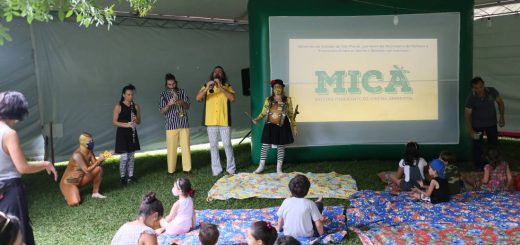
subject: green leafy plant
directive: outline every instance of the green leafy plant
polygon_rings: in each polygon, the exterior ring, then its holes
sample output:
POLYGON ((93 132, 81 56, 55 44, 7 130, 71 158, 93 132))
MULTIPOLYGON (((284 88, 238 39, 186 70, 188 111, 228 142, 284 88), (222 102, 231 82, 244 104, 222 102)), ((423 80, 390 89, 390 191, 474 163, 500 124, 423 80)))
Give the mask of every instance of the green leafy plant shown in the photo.
MULTIPOLYGON (((33 20, 44 22, 48 22, 54 18, 53 12, 57 12, 58 17, 61 22, 67 18, 71 18, 74 14, 76 16, 75 20, 81 26, 88 27, 93 24, 96 26, 107 24, 109 29, 115 19, 114 10, 114 3, 110 6, 99 6, 95 0, 0 0, 0 46, 6 41, 12 41, 12 37, 9 34, 9 29, 2 24, 2 22, 11 22, 14 17, 25 18, 30 25, 33 20)), ((146 16, 158 0, 119 0, 118 4, 122 4, 126 2, 142 17, 146 16)))

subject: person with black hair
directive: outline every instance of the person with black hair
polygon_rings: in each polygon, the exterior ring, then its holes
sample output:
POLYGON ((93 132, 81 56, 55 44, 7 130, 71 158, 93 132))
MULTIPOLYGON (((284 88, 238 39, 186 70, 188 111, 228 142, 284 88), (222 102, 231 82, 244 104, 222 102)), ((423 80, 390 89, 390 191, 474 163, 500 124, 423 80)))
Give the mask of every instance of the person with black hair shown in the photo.
POLYGON ((391 175, 390 178, 395 184, 400 186, 400 191, 411 191, 412 187, 419 187, 418 181, 422 181, 425 179, 424 174, 424 169, 428 165, 426 161, 420 156, 419 145, 415 142, 408 142, 405 147, 403 159, 400 160, 398 169, 396 175, 391 175))
POLYGON ((140 150, 139 140, 136 127, 141 121, 141 111, 139 105, 134 102, 134 94, 136 89, 131 83, 122 88, 122 93, 120 101, 114 106, 112 124, 117 127, 115 149, 115 153, 120 154, 120 161, 119 165, 120 177, 120 183, 124 186, 128 183, 136 182, 136 178, 134 176, 134 155, 135 151, 140 150))
POLYGON ((270 222, 260 221, 255 221, 250 227, 247 231, 246 240, 248 245, 273 245, 276 240, 278 236, 277 230, 275 228, 270 222))
POLYGON ((226 172, 231 175, 236 173, 236 167, 232 144, 231 143, 231 109, 230 102, 235 101, 235 93, 232 86, 229 82, 226 74, 221 66, 216 66, 213 70, 207 83, 202 86, 196 96, 196 100, 200 102, 204 101, 203 124, 207 129, 210 146, 211 156, 211 164, 213 176, 218 176, 222 171, 218 147, 218 135, 220 135, 225 151, 227 163, 226 172))
POLYGON ((424 185, 423 181, 418 181, 419 187, 412 187, 413 195, 416 199, 421 200, 435 204, 444 202, 448 202, 450 198, 449 193, 449 187, 444 175, 445 166, 444 162, 439 159, 433 159, 428 166, 429 175, 433 177, 428 185, 424 185))
POLYGON ((217 244, 219 237, 219 232, 218 227, 214 224, 202 224, 199 233, 199 242, 203 245, 213 245, 217 244))
POLYGON ((310 188, 311 184, 308 178, 304 175, 298 174, 290 180, 289 187, 292 197, 285 199, 277 212, 278 219, 278 230, 283 231, 284 235, 288 235, 298 237, 317 237, 324 234, 322 219, 323 204, 321 198, 314 202, 311 201, 305 198, 310 188))
POLYGON ((484 174, 482 180, 482 190, 494 192, 507 191, 505 190, 513 189, 512 182, 513 178, 510 170, 508 162, 503 160, 500 152, 498 148, 494 147, 488 149, 486 155, 486 159, 488 163, 484 167, 484 174))
POLYGON ((53 164, 47 161, 31 164, 27 163, 24 153, 20 145, 20 140, 16 131, 12 127, 22 120, 28 113, 28 104, 23 94, 15 91, 5 91, 0 94, 0 140, 1 144, 0 151, 0 211, 11 214, 20 220, 20 226, 24 243, 28 245, 35 244, 33 233, 29 217, 25 189, 21 179, 22 174, 37 173, 45 169, 49 175, 53 174, 55 182, 57 179, 57 173, 53 164))
POLYGON ((6 245, 23 245, 23 237, 20 229, 20 225, 19 221, 16 217, 9 215, 7 215, 2 212, 0 212, 0 238, 1 244, 6 245))
POLYGON ((185 173, 190 174, 192 170, 190 146, 190 135, 188 115, 187 111, 190 107, 190 101, 185 90, 178 87, 178 82, 173 74, 167 73, 165 76, 165 84, 166 90, 160 94, 160 113, 164 115, 165 119, 167 153, 168 174, 172 175, 175 172, 177 160, 177 151, 178 145, 180 142, 182 158, 182 168, 185 173))
POLYGON ((301 245, 301 244, 298 240, 291 236, 285 235, 284 236, 280 236, 275 242, 274 245, 301 245))
POLYGON ((183 234, 188 232, 195 227, 196 223, 196 218, 193 200, 194 191, 189 180, 185 178, 178 178, 174 183, 174 185, 171 191, 174 196, 178 196, 179 200, 176 201, 172 207, 170 212, 160 223, 162 228, 164 228, 166 233, 175 235, 179 234, 183 234))
POLYGON ((60 189, 68 205, 72 207, 79 205, 81 200, 80 189, 91 182, 93 183, 92 194, 92 198, 98 198, 102 199, 106 198, 105 196, 100 194, 99 191, 102 179, 103 170, 100 165, 104 162, 105 158, 102 154, 97 160, 93 152, 94 148, 94 141, 92 135, 85 132, 80 135, 79 140, 79 146, 73 153, 68 163, 60 182, 60 189))
POLYGON ((164 213, 164 209, 161 201, 156 198, 156 194, 153 192, 149 192, 143 196, 140 206, 137 219, 136 219, 121 226, 114 236, 111 242, 112 245, 153 245, 157 244, 157 238, 155 230, 159 228, 160 226, 159 222, 164 213))
POLYGON ((292 98, 284 95, 284 85, 283 81, 279 79, 275 79, 270 82, 272 93, 266 100, 261 112, 252 122, 256 125, 263 117, 267 117, 263 130, 261 140, 262 144, 260 160, 258 168, 253 172, 257 174, 261 173, 264 169, 268 151, 272 144, 277 146, 277 175, 283 175, 282 167, 285 154, 285 146, 294 142, 293 135, 297 136, 298 132, 293 109, 292 98))
POLYGON ((495 102, 498 106, 499 112, 498 126, 503 127, 505 126, 505 119, 504 115, 505 111, 505 103, 497 90, 492 87, 485 87, 484 80, 480 77, 476 77, 471 80, 472 93, 467 97, 465 107, 464 117, 469 133, 473 140, 473 155, 475 167, 478 170, 482 170, 486 161, 483 157, 483 137, 485 132, 489 144, 495 146, 498 144, 497 115, 495 107, 495 102))
POLYGON ((460 194, 464 189, 464 183, 462 179, 462 176, 456 164, 456 158, 455 154, 449 151, 442 151, 439 156, 439 160, 441 160, 445 165, 444 174, 445 178, 448 183, 449 191, 450 195, 460 194))

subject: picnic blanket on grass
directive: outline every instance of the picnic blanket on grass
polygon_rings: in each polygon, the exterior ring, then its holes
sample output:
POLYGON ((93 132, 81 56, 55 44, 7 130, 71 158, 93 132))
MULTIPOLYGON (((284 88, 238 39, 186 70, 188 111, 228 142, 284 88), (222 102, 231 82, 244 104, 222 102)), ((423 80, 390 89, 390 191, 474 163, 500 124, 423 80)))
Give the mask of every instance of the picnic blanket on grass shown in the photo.
POLYGON ((459 226, 452 224, 418 222, 412 225, 408 224, 402 224, 397 226, 383 225, 372 228, 368 231, 364 231, 358 228, 353 228, 360 238, 363 244, 455 244, 519 244, 520 227, 503 227, 485 226, 477 224, 464 224, 459 226))
MULTIPOLYGON (((198 237, 199 229, 201 223, 212 223, 217 225, 220 233, 218 244, 246 244, 246 232, 252 223, 259 220, 270 221, 275 227, 278 219, 276 215, 277 207, 271 207, 262 209, 246 209, 208 210, 196 211, 198 225, 196 229, 185 234, 179 235, 171 235, 163 234, 158 237, 158 244, 164 245, 173 243, 185 245, 195 244, 199 245, 198 237)), ((324 224, 324 228, 325 234, 318 238, 306 238, 298 237, 297 239, 303 244, 311 244, 315 242, 324 244, 330 242, 340 242, 346 235, 345 210, 343 206, 329 206, 324 208, 323 215, 325 219, 324 224)))
POLYGON ((520 244, 520 192, 493 193, 489 192, 468 192, 453 196, 450 202, 435 204, 414 201, 407 193, 401 193, 397 196, 387 192, 361 191, 351 196, 351 206, 347 210, 347 225, 353 229, 359 236, 363 243, 368 244, 374 243, 383 244, 419 244, 439 242, 469 244, 480 243, 497 243, 520 244))
MULTIPOLYGON (((480 190, 479 184, 481 181, 483 177, 484 172, 461 172, 461 179, 463 180, 464 184, 464 190, 471 191, 476 191, 480 190), (469 179, 474 183, 470 185, 467 181, 469 179)), ((400 187, 394 183, 390 181, 389 176, 396 173, 395 171, 385 171, 378 173, 378 175, 379 176, 382 182, 386 183, 386 186, 384 188, 385 191, 396 192, 398 192, 400 187)), ((512 171, 513 180, 518 174, 519 176, 520 172, 516 172, 512 171)))
MULTIPOLYGON (((234 175, 221 177, 212 187, 209 191, 207 200, 225 200, 233 198, 238 199, 243 199, 255 197, 260 198, 270 198, 277 199, 286 198, 291 196, 288 186, 289 181, 297 174, 304 174, 298 172, 292 172, 282 176, 279 176, 275 173, 264 174, 240 173, 234 175)), ((344 175, 333 172, 329 173, 306 173, 305 175, 309 178, 311 185, 307 198, 316 198, 320 197, 327 198, 348 199, 348 197, 357 191, 356 181, 349 175, 344 175)))

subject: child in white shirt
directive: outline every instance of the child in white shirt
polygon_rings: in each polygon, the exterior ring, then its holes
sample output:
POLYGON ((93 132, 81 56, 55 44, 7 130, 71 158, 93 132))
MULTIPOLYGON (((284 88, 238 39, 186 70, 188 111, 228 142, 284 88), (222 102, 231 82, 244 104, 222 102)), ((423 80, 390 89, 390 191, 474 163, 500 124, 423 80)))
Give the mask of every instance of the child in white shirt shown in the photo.
POLYGON ((279 218, 278 223, 278 231, 283 231, 284 235, 288 235, 296 237, 316 237, 324 234, 322 219, 323 204, 321 202, 321 198, 316 203, 305 198, 310 188, 310 182, 306 176, 302 175, 296 175, 289 183, 289 188, 293 197, 285 199, 277 212, 279 218))

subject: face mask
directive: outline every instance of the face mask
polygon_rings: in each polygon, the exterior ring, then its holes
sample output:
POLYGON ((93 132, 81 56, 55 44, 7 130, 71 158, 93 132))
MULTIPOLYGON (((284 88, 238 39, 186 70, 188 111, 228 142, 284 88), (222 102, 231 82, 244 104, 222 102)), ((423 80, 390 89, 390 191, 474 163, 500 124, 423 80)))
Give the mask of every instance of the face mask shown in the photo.
POLYGON ((89 141, 91 142, 87 143, 87 148, 92 151, 93 151, 94 147, 95 146, 94 141, 89 141))

